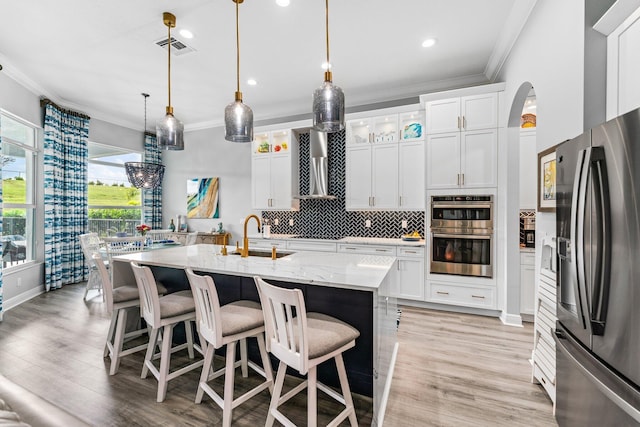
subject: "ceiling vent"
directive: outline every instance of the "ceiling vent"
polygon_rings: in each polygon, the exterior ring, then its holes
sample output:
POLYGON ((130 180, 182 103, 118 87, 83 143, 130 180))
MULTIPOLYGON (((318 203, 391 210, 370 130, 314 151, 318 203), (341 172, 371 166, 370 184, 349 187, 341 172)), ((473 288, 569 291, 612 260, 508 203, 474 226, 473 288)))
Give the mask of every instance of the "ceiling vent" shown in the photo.
MULTIPOLYGON (((176 56, 180 56, 188 53, 195 52, 195 49, 187 45, 183 41, 179 40, 172 36, 171 39, 171 52, 176 56)), ((165 37, 155 42, 155 44, 162 48, 166 50, 168 44, 169 38, 165 37)))

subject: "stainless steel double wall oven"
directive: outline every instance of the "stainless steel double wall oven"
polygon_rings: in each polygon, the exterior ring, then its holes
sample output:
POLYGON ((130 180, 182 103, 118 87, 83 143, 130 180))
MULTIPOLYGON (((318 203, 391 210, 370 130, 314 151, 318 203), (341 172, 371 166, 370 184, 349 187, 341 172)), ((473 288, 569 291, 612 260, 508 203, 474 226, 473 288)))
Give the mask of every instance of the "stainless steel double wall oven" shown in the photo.
POLYGON ((494 205, 492 195, 477 195, 459 196, 431 196, 430 223, 431 238, 430 253, 430 273, 461 275, 493 278, 494 205))

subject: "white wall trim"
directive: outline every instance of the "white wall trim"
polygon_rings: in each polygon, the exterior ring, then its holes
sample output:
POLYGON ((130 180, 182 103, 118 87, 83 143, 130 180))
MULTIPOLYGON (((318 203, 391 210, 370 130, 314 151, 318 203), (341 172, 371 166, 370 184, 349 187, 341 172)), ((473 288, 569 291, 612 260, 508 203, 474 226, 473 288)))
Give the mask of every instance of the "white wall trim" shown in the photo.
POLYGON ((536 4, 537 0, 521 0, 514 2, 504 27, 499 35, 484 72, 485 75, 489 81, 494 81, 512 49, 527 21, 531 12, 536 4))
POLYGON ((637 9, 640 8, 640 0, 617 0, 603 15, 596 23, 593 27, 595 30, 606 36, 608 36, 621 26, 626 19, 637 9))
POLYGON ((21 293, 14 297, 9 299, 3 300, 3 307, 2 305, 3 312, 11 309, 45 292, 43 285, 31 289, 25 292, 21 293))
POLYGON ((500 314, 499 318, 502 322, 504 324, 508 326, 521 327, 523 327, 522 320, 521 316, 519 315, 509 314, 504 311, 500 314))

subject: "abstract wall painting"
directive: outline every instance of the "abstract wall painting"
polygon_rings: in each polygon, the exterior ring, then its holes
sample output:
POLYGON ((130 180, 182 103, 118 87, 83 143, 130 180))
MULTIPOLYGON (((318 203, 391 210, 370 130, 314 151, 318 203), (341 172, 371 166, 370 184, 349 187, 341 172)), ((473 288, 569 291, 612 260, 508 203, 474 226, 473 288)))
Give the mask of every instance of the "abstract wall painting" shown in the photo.
POLYGON ((219 177, 211 178, 195 178, 187 180, 187 218, 219 218, 219 177))

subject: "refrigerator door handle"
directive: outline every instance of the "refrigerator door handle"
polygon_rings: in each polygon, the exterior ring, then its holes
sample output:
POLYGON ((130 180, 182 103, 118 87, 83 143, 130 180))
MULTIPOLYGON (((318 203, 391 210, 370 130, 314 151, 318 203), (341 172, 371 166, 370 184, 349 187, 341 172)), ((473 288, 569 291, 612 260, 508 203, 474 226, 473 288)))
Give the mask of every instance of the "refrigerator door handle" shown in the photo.
POLYGON ((574 292, 578 316, 583 328, 590 330, 590 323, 586 321, 589 317, 586 293, 587 288, 585 278, 584 241, 584 221, 586 205, 586 197, 590 160, 591 148, 581 150, 578 154, 578 159, 576 168, 572 198, 570 239, 573 244, 573 253, 576 255, 570 259, 573 269, 572 275, 574 276, 574 292))
POLYGON ((611 235, 609 190, 607 170, 604 147, 592 147, 590 169, 594 192, 594 198, 596 202, 596 231, 597 235, 595 267, 591 297, 590 320, 593 335, 604 335, 610 283, 611 253, 611 235))
MULTIPOLYGON (((596 386, 598 390, 617 406, 637 422, 640 423, 640 411, 621 396, 621 393, 617 393, 602 381, 575 356, 574 353, 565 343, 574 346, 578 345, 571 342, 572 340, 557 329, 553 338, 556 344, 556 349, 562 352, 575 367, 591 382, 596 386)), ((579 354, 581 353, 576 353, 580 359, 587 357, 579 354)), ((575 350, 578 352, 581 350, 575 350)), ((602 369, 607 369, 603 367, 602 369)))

